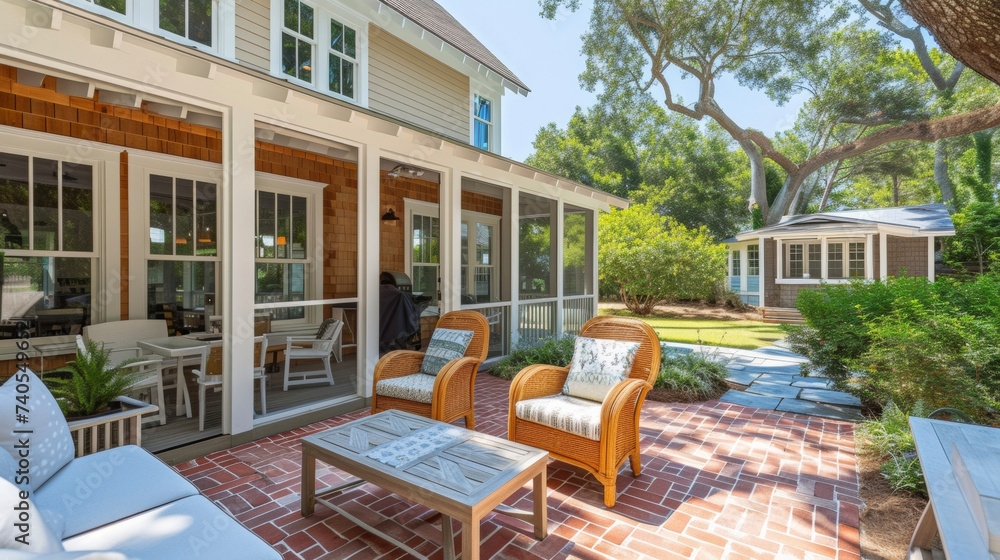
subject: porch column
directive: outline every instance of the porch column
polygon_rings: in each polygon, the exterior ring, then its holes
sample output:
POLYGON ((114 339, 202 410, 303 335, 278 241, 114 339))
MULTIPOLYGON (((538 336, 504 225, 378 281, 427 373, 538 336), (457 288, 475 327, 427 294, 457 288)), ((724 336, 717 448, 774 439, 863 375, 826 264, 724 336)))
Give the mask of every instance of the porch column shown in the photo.
POLYGON ((873 234, 866 234, 865 261, 866 261, 865 270, 865 276, 866 280, 870 280, 874 279, 874 257, 872 248, 873 240, 873 234))
POLYGON ((519 243, 520 221, 519 203, 520 194, 518 185, 512 185, 510 191, 510 197, 509 207, 505 206, 504 215, 509 217, 510 224, 506 231, 509 250, 510 307, 509 338, 511 350, 519 341, 519 300, 520 278, 519 263, 519 243))
POLYGON ((766 284, 765 261, 766 256, 765 247, 765 237, 761 236, 758 240, 758 283, 759 307, 765 307, 765 288, 766 284))
POLYGON ((928 239, 928 272, 927 277, 930 282, 935 282, 935 271, 934 267, 935 261, 935 236, 931 236, 926 239, 928 239))
POLYGON ((439 192, 440 240, 440 268, 442 283, 442 291, 440 303, 441 314, 461 308, 461 210, 461 175, 457 170, 452 169, 442 175, 439 192))
POLYGON ((884 281, 887 277, 888 268, 887 257, 887 234, 884 232, 879 232, 879 278, 884 281))
POLYGON ((564 265, 563 261, 564 255, 564 203, 562 199, 557 199, 552 205, 554 209, 550 230, 552 239, 551 243, 550 262, 555 270, 550 270, 551 276, 554 280, 555 294, 557 298, 555 325, 556 336, 561 336, 564 331, 564 265))
POLYGON ((829 248, 826 237, 820 237, 821 251, 821 279, 825 280, 829 279, 829 256, 828 252, 829 248))
POLYGON ((223 347, 223 373, 222 432, 234 434, 250 431, 253 427, 254 382, 253 378, 254 330, 254 281, 255 266, 253 256, 254 251, 255 213, 255 125, 253 112, 235 108, 224 114, 223 137, 223 164, 221 228, 222 271, 223 347))
POLYGON ((357 349, 359 358, 357 386, 358 396, 368 398, 372 396, 374 369, 379 357, 379 297, 380 233, 381 214, 380 201, 380 150, 376 147, 366 145, 359 147, 358 207, 359 247, 358 281, 359 291, 358 316, 359 324, 357 349))
POLYGON ((598 264, 598 228, 599 214, 600 210, 594 209, 587 213, 588 218, 586 224, 586 238, 590 241, 586 245, 586 253, 585 257, 588 267, 587 272, 590 277, 589 293, 593 295, 592 317, 598 314, 599 291, 598 264))

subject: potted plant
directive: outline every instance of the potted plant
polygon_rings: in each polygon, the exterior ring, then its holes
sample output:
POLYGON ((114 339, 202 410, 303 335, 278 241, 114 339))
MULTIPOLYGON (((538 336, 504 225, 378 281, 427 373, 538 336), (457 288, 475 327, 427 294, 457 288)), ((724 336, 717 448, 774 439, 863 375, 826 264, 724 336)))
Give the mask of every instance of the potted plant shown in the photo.
POLYGON ((67 374, 62 376, 46 376, 46 382, 68 420, 121 410, 121 404, 114 401, 126 394, 141 375, 129 365, 141 360, 137 358, 127 359, 119 363, 112 363, 110 359, 111 351, 104 348, 104 344, 93 341, 84 342, 85 350, 78 348, 76 358, 63 367, 48 373, 67 374), (117 408, 111 407, 112 403, 116 404, 117 408))

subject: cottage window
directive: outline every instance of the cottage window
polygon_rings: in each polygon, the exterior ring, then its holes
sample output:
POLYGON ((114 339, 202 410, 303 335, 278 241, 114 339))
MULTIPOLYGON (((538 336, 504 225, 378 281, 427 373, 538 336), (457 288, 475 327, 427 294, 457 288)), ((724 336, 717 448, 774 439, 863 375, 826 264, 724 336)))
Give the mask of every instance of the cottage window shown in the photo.
MULTIPOLYGON (((310 241, 307 198, 290 194, 259 190, 257 194, 255 243, 256 247, 255 304, 297 301, 304 301, 308 298, 307 279, 312 267, 311 253, 308 249, 310 241)), ((305 307, 271 309, 272 318, 276 320, 301 319, 305 317, 305 307)))
POLYGON ((808 272, 810 278, 822 278, 822 244, 816 243, 808 245, 808 272))
POLYGON ((748 274, 750 276, 759 276, 760 258, 759 245, 755 244, 747 246, 748 274))
POLYGON ((284 74, 311 84, 313 80, 313 64, 315 43, 314 32, 314 7, 296 0, 285 0, 281 38, 281 70, 284 74))
POLYGON ((741 261, 740 263, 741 255, 741 251, 735 249, 732 253, 732 267, 731 276, 737 277, 741 275, 741 261))
POLYGON ((803 244, 799 243, 786 245, 788 249, 787 264, 787 278, 803 278, 804 268, 804 261, 803 244))
POLYGON ((859 242, 853 242, 848 244, 848 269, 850 278, 863 278, 865 275, 865 243, 859 242))
POLYGON ((840 243, 828 243, 828 278, 835 279, 844 278, 844 264, 843 245, 840 243))
POLYGON ((477 94, 474 95, 473 110, 474 123, 473 134, 473 145, 478 148, 489 151, 492 145, 491 139, 492 131, 492 102, 488 99, 477 94))
POLYGON ((160 29, 185 38, 189 40, 209 47, 213 47, 213 0, 158 0, 158 22, 160 29))
POLYGON ((329 59, 329 90, 333 93, 355 100, 355 86, 358 69, 356 40, 357 34, 355 29, 335 19, 330 20, 331 33, 329 59))

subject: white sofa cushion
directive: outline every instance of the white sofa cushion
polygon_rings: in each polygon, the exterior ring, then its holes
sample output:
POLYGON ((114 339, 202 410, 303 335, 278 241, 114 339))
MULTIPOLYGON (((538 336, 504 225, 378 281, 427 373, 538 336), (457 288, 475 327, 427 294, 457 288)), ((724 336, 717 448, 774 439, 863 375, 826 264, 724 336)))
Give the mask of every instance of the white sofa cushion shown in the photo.
POLYGON ((601 430, 601 416, 602 404, 595 401, 559 394, 553 396, 523 400, 516 403, 515 408, 515 416, 520 419, 530 421, 584 437, 599 442, 601 430))
POLYGON ((68 539, 63 543, 67 550, 97 550, 106 549, 119 551, 130 557, 146 560, 170 560, 202 558, 216 560, 236 559, 281 560, 281 556, 272 548, 203 496, 198 495, 185 498, 68 539))
POLYGON ((17 459, 19 452, 27 452, 30 463, 30 479, 27 485, 31 490, 36 490, 60 469, 74 458, 75 452, 68 425, 54 397, 40 379, 30 370, 23 372, 17 372, 0 387, 0 446, 17 459), (18 414, 24 412, 16 406, 25 406, 27 423, 17 422, 18 414), (14 430, 32 430, 26 434, 15 434, 14 430), (18 401, 18 397, 27 395, 24 405, 18 401), (27 446, 21 446, 18 442, 27 439, 27 446))
POLYGON ((123 554, 111 551, 75 551, 71 552, 67 551, 40 554, 31 552, 2 550, 2 560, 134 560, 129 558, 123 554))
MULTIPOLYGON (((46 516, 30 498, 30 492, 14 485, 5 476, 0 478, 0 549, 10 549, 36 553, 60 552, 64 549, 60 538, 50 527, 46 516)), ((6 558, 4 554, 0 554, 0 558, 6 558)))
POLYGON ((60 515, 66 521, 61 536, 64 539, 185 497, 198 494, 198 490, 188 481, 147 451, 137 446, 129 445, 77 458, 62 469, 34 494, 34 498, 39 507, 60 515))
POLYGON ((380 380, 376 386, 376 394, 382 396, 430 404, 433 402, 433 391, 436 377, 420 373, 416 373, 406 376, 380 380))

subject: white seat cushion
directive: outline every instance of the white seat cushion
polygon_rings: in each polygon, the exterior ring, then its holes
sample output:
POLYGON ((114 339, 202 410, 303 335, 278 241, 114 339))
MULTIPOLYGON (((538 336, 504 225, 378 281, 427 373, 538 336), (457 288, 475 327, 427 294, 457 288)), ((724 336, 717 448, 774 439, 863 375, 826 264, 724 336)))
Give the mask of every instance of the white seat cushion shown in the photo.
POLYGON ((600 440, 601 427, 600 423, 601 411, 601 403, 585 399, 560 394, 552 396, 525 400, 517 402, 515 408, 515 417, 544 425, 596 441, 600 440))
POLYGON ((381 396, 396 398, 429 404, 432 403, 435 377, 420 373, 416 373, 407 376, 380 380, 376 387, 376 393, 381 396))
POLYGON ((185 498, 65 540, 63 544, 68 551, 109 549, 121 552, 131 558, 146 560, 206 559, 217 560, 281 560, 281 555, 202 495, 185 498))
POLYGON ((137 446, 129 445, 77 458, 62 469, 35 493, 33 498, 39 507, 60 515, 66 523, 60 536, 64 539, 182 498, 198 494, 197 488, 150 453, 137 446))
POLYGON ((29 370, 24 372, 17 372, 0 387, 0 446, 17 459, 20 452, 28 452, 30 462, 30 480, 26 486, 35 491, 60 469, 75 458, 75 450, 67 422, 51 392, 35 374, 29 370), (18 422, 17 405, 25 406, 27 423, 18 422), (27 439, 27 449, 17 448, 21 439, 27 439), (29 434, 15 434, 14 430, 30 430, 29 434), (26 396, 26 402, 19 402, 17 398, 26 396))

